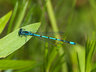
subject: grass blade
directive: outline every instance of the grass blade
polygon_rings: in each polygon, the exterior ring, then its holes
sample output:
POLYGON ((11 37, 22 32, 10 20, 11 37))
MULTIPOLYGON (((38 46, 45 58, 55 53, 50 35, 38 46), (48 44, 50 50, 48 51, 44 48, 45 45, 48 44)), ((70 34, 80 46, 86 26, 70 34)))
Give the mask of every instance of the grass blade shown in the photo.
POLYGON ((16 25, 14 29, 15 29, 19 28, 23 19, 28 5, 28 1, 26 2, 25 3, 22 7, 22 9, 21 9, 17 19, 16 24, 15 22, 16 25), (24 7, 23 8, 23 6, 24 6, 24 7))
MULTIPOLYGON (((53 8, 51 2, 51 0, 46 0, 47 9, 49 17, 52 27, 53 31, 56 32, 56 33, 55 37, 58 38, 60 38, 59 31, 56 21, 55 14, 54 16, 53 8)), ((51 52, 49 63, 47 69, 47 72, 48 72, 48 70, 49 70, 51 65, 57 54, 57 52, 56 48, 54 48, 52 54, 51 52)), ((66 62, 63 64, 62 65, 62 71, 64 72, 68 72, 66 62)), ((59 52, 61 56, 64 52, 63 48, 62 50, 62 45, 59 47, 61 47, 59 51, 59 52)), ((63 57, 62 62, 64 59, 63 57)))
POLYGON ((85 50, 82 46, 78 45, 74 47, 77 53, 77 58, 79 70, 79 72, 85 72, 85 50))
POLYGON ((0 19, 0 34, 2 32, 10 18, 12 13, 12 11, 9 12, 1 18, 0 19))
POLYGON ((9 23, 7 34, 11 32, 13 22, 15 18, 17 12, 18 6, 18 1, 17 1, 13 12, 12 17, 9 23))
POLYGON ((92 69, 92 58, 96 44, 96 42, 92 40, 91 41, 87 41, 87 42, 86 46, 87 44, 86 49, 89 49, 89 51, 90 52, 86 53, 86 72, 90 72, 92 69))

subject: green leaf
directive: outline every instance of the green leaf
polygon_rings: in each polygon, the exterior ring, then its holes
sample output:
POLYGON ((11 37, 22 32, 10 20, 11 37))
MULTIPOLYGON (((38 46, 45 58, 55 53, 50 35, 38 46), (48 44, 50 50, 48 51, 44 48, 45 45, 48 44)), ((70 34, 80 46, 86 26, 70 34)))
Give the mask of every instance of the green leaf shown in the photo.
POLYGON ((9 24, 7 34, 10 33, 12 28, 13 22, 15 18, 18 8, 18 2, 17 0, 15 7, 11 18, 9 24))
POLYGON ((92 65, 92 69, 91 72, 96 72, 96 62, 92 65))
MULTIPOLYGON (((24 37, 19 37, 18 34, 19 29, 14 30, 12 33, 11 33, 6 36, 0 40, 0 58, 5 57, 12 53, 18 49, 25 44, 32 36, 27 36, 27 41, 26 38, 23 36, 24 37), (26 39, 26 42, 25 41, 26 39)), ((23 27, 21 28, 28 30, 26 31, 30 31, 34 33, 37 31, 40 25, 40 23, 33 23, 35 24, 31 24, 23 27)))
POLYGON ((65 54, 63 54, 57 58, 56 61, 51 68, 51 72, 58 72, 59 71, 61 66, 65 61, 66 60, 62 61, 62 57, 63 58, 65 54))
POLYGON ((32 19, 31 19, 34 7, 33 5, 30 10, 28 12, 23 24, 22 23, 23 26, 28 24, 32 19))
POLYGON ((77 53, 77 59, 78 57, 77 61, 78 59, 78 63, 79 71, 81 72, 85 72, 85 50, 82 46, 78 45, 74 46, 74 47, 77 53))
POLYGON ((15 69, 19 69, 31 67, 34 67, 38 64, 34 61, 30 61, 18 60, 0 60, 0 70, 15 69))
POLYGON ((25 5, 22 5, 21 9, 18 16, 15 24, 16 24, 15 28, 13 29, 15 29, 19 28, 22 22, 25 15, 25 13, 27 9, 28 3, 30 1, 27 1, 23 4, 25 5))
POLYGON ((12 11, 9 12, 4 16, 1 18, 0 19, 0 34, 2 32, 10 18, 12 13, 12 11))
MULTIPOLYGON (((34 69, 43 65, 43 63, 41 62, 35 62, 35 63, 29 67, 23 68, 15 71, 13 72, 31 72, 33 70, 31 69, 34 69), (30 71, 30 70, 31 70, 31 71, 30 71)), ((34 62, 35 61, 28 61, 30 62, 34 62)))
POLYGON ((90 72, 92 69, 92 58, 96 44, 95 40, 91 40, 91 41, 88 40, 86 44, 86 52, 88 48, 89 50, 86 54, 86 72, 90 72))

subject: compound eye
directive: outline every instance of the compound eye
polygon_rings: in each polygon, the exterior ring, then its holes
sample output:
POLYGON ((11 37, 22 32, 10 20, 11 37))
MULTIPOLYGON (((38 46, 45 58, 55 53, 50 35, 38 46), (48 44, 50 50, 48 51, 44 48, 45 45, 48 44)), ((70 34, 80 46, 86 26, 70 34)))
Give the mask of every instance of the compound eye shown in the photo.
POLYGON ((22 30, 21 28, 20 30, 22 30))

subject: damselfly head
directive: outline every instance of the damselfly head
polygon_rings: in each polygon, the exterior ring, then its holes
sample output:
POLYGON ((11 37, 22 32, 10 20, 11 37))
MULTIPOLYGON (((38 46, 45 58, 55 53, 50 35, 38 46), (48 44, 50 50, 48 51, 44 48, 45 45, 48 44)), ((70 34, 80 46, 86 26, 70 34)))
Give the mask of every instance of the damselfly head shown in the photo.
POLYGON ((19 36, 23 34, 22 33, 23 29, 21 28, 18 33, 19 36))

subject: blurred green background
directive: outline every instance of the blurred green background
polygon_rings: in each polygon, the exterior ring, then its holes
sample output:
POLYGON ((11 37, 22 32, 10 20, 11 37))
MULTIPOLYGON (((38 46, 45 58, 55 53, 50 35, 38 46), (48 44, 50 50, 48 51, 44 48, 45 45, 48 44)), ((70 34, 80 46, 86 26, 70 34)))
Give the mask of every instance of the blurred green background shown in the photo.
POLYGON ((62 43, 51 40, 34 37, 33 37, 24 45, 18 50, 11 54, 7 57, 5 58, 1 58, 1 60, 25 60, 32 61, 32 60, 36 61, 39 65, 35 66, 34 64, 31 68, 31 65, 30 68, 16 69, 13 68, 5 70, 1 68, 0 67, 1 71, 0 72, 96 72, 95 69, 96 69, 95 58, 96 60, 95 53, 95 41, 96 21, 96 1, 94 0, 0 0, 0 17, 4 16, 7 13, 12 10, 14 14, 14 12, 16 12, 14 19, 11 23, 9 21, 4 30, 0 36, 1 39, 9 33, 15 30, 14 29, 14 28, 18 28, 30 24, 38 22, 41 22, 41 25, 39 29, 38 30, 37 34, 49 36, 58 38, 65 39, 69 41, 72 41, 78 43, 75 45, 70 45, 66 43, 62 43), (10 24, 11 24, 12 24, 10 28, 9 27, 10 24), (88 47, 88 51, 86 50, 88 47), (90 65, 91 67, 91 68, 89 67, 90 65))

